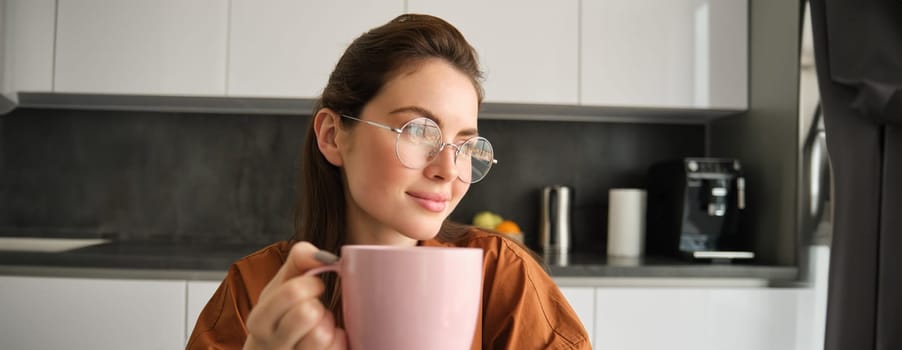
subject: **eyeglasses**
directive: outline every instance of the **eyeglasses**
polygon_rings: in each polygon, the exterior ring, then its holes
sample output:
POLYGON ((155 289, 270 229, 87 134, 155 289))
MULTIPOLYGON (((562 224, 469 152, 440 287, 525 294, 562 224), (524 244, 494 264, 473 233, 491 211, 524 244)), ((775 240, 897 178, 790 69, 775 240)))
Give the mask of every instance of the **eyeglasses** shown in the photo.
POLYGON ((486 139, 479 136, 470 138, 459 144, 445 143, 442 137, 441 129, 432 119, 421 117, 410 120, 399 128, 342 114, 343 117, 395 132, 397 136, 395 145, 396 155, 401 164, 410 169, 422 169, 434 160, 447 145, 455 148, 454 162, 458 172, 458 178, 465 183, 475 183, 483 179, 494 164, 499 162, 493 158, 493 149, 491 143, 486 139))

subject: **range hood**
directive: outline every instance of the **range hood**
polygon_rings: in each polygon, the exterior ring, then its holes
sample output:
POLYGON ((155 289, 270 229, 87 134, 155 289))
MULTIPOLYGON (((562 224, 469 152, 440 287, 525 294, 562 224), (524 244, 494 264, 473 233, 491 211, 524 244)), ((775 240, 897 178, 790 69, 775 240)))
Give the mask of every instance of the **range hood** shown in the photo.
POLYGON ((135 111, 176 112, 222 113, 265 114, 283 114, 308 115, 313 112, 315 101, 311 99, 220 97, 197 96, 124 95, 112 94, 52 93, 25 92, 18 92, 18 107, 29 108, 76 109, 135 111))
MULTIPOLYGON (((19 92, 16 96, 18 100, 17 106, 23 108, 77 109, 170 112, 265 114, 312 115, 316 100, 307 98, 220 97, 200 96, 171 96, 28 92, 19 92)), ((740 110, 689 109, 638 107, 558 105, 485 102, 481 107, 479 116, 483 119, 510 120, 602 122, 651 123, 674 124, 705 124, 711 120, 744 112, 740 110)))

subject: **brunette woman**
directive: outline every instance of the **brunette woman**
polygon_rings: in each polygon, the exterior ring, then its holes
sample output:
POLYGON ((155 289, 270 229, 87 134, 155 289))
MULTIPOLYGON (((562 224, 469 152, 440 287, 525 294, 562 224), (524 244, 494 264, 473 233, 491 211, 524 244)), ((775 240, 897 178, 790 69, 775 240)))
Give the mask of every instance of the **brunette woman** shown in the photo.
POLYGON ((496 161, 490 142, 478 135, 477 116, 483 94, 476 52, 455 28, 439 18, 426 15, 403 15, 360 36, 348 47, 334 69, 311 119, 303 148, 296 235, 293 240, 276 243, 236 262, 199 317, 187 347, 191 349, 343 349, 348 346, 342 326, 340 289, 333 275, 302 277, 304 272, 323 263, 313 257, 339 251, 344 244, 361 244, 477 247, 484 250, 484 274, 482 304, 472 349, 591 349, 585 329, 555 284, 527 249, 499 235, 449 222, 447 218, 471 186, 485 177, 496 161))

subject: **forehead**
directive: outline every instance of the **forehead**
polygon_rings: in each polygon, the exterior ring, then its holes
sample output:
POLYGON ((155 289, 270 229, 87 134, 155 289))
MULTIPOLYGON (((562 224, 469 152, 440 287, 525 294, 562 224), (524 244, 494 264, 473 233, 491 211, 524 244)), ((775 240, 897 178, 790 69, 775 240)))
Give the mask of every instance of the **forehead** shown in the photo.
POLYGON ((448 128, 475 128, 478 111, 478 99, 477 88, 471 78, 442 59, 428 59, 406 65, 390 78, 375 97, 364 108, 363 114, 372 113, 371 117, 387 121, 402 121, 418 111, 427 113, 441 125, 448 128), (403 111, 400 113, 391 113, 399 110, 403 111))

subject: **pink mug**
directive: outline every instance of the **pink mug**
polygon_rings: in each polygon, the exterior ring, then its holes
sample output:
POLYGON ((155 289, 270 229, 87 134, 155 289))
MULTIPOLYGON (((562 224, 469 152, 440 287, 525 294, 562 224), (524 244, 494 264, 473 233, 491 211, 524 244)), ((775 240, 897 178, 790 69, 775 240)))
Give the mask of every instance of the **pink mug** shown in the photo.
POLYGON ((332 264, 310 270, 305 275, 319 274, 328 271, 334 271, 340 276, 342 293, 343 315, 351 349, 431 350, 458 350, 471 349, 481 301, 483 251, 478 248, 426 247, 407 247, 368 245, 347 245, 342 247, 340 260, 332 264))

